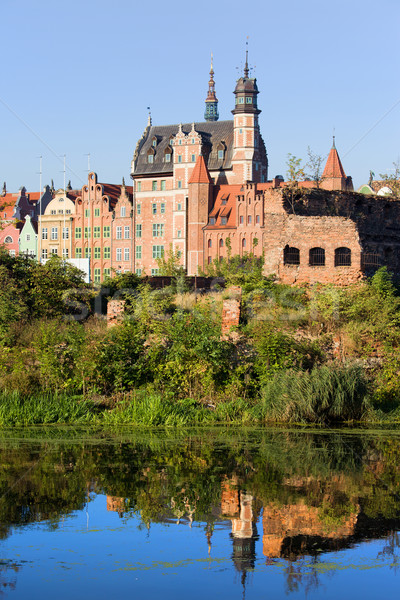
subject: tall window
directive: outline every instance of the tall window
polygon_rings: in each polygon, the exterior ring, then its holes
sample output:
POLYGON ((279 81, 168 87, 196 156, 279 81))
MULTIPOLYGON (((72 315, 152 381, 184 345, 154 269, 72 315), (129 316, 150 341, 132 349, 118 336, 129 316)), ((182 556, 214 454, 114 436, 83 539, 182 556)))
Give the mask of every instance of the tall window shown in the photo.
POLYGON ((97 259, 101 259, 101 248, 99 247, 95 247, 94 250, 94 258, 97 259))
POLYGON ((152 213, 153 215, 157 214, 157 204, 153 203, 152 206, 152 213))
POLYGON ((142 247, 143 246, 139 245, 137 246, 136 247, 136 259, 139 260, 142 258, 142 247))
POLYGON ((103 229, 103 237, 106 238, 110 237, 110 226, 104 226, 103 229))
POLYGON ((197 155, 193 154, 191 156, 191 162, 195 162, 196 160, 196 156, 197 155))
POLYGON ((104 259, 110 259, 111 255, 111 248, 107 246, 108 247, 104 247, 103 252, 104 259))
POLYGON ((152 250, 152 255, 153 259, 155 259, 162 258, 162 257, 164 254, 164 246, 160 245, 153 245, 152 250))
POLYGON ((75 258, 82 258, 82 248, 76 248, 75 251, 75 258))
POLYGON ((181 189, 182 187, 182 182, 180 179, 178 182, 178 189, 181 189))
POLYGON ((125 226, 124 229, 124 239, 129 239, 130 237, 130 226, 125 226))
POLYGON ((111 271, 111 269, 109 268, 104 268, 103 275, 104 273, 104 278, 110 277, 111 271))
POLYGON ((153 237, 163 237, 164 235, 164 224, 153 224, 152 229, 153 237))
POLYGON ((58 228, 56 227, 52 227, 51 230, 51 240, 57 240, 58 238, 58 228))
POLYGON ((161 180, 161 189, 163 192, 166 188, 166 180, 161 180))
POLYGON ((182 155, 178 155, 178 163, 182 163, 182 155))
POLYGON ((84 236, 86 239, 90 239, 91 237, 91 228, 89 227, 85 227, 84 232, 84 236))
POLYGON ((122 226, 117 226, 116 229, 116 239, 122 239, 122 226))
POLYGON ((122 259, 122 250, 121 248, 117 248, 116 251, 116 259, 117 261, 121 261, 122 259))
POLYGON ((130 259, 130 249, 128 248, 124 248, 124 259, 125 261, 129 261, 130 259))
POLYGON ((100 238, 101 236, 101 228, 100 226, 96 226, 92 229, 94 229, 93 233, 93 237, 96 238, 100 238))
POLYGON ((141 192, 141 181, 138 181, 137 184, 137 192, 141 192))
POLYGON ((160 206, 160 212, 161 214, 165 214, 165 203, 161 203, 160 206))
POLYGON ((42 249, 42 259, 46 260, 48 256, 48 250, 46 249, 42 249))
POLYGON ((153 181, 152 182, 152 191, 156 191, 157 189, 157 181, 155 180, 153 181))
POLYGON ((69 228, 67 227, 63 227, 62 232, 62 238, 65 239, 69 239, 69 228))
POLYGON ((99 217, 100 215, 100 208, 95 208, 94 211, 94 215, 95 217, 99 217))
POLYGON ((94 271, 94 282, 96 283, 100 283, 101 279, 101 269, 99 268, 95 268, 94 271))
POLYGON ((62 253, 63 260, 64 259, 68 259, 69 255, 69 249, 67 248, 63 248, 62 253))
POLYGON ((138 215, 141 215, 141 204, 137 204, 136 206, 136 210, 138 215))
POLYGON ((142 236, 142 225, 140 224, 136 224, 136 238, 141 238, 142 236))
POLYGON ((121 211, 120 215, 121 217, 125 217, 126 215, 126 207, 124 206, 121 207, 121 211))
POLYGON ((42 231, 42 238, 43 240, 47 240, 48 238, 48 230, 47 228, 43 228, 42 231))
POLYGON ((85 247, 85 258, 89 258, 90 260, 91 256, 91 248, 89 247, 85 247))
POLYGON ((90 217, 90 209, 85 209, 85 216, 86 218, 90 217))

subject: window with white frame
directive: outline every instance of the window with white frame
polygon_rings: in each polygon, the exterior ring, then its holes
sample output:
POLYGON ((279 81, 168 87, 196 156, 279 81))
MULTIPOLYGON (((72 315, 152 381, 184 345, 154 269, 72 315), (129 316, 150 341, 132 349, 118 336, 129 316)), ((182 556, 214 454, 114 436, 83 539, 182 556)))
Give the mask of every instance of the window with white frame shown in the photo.
POLYGON ((122 259, 122 250, 121 248, 117 248, 116 251, 116 259, 117 261, 121 261, 122 259))
POLYGON ((69 228, 67 227, 63 227, 62 233, 63 239, 69 239, 69 228))
POLYGON ((128 248, 124 248, 124 259, 125 261, 129 261, 130 259, 130 249, 128 248))
POLYGON ((125 226, 124 229, 124 239, 129 239, 130 237, 130 226, 125 226))
POLYGON ((48 257, 48 250, 46 249, 42 249, 42 256, 41 254, 42 259, 46 260, 48 257))
POLYGON ((52 227, 51 230, 51 240, 57 240, 58 238, 58 227, 52 227))
POLYGON ((152 228, 153 237, 163 237, 164 235, 164 224, 154 224, 153 223, 152 228))
POLYGON ((124 206, 121 207, 121 211, 120 215, 121 217, 125 217, 126 215, 126 207, 124 206))
POLYGON ((122 226, 117 226, 116 229, 116 239, 122 239, 122 226))
POLYGON ((153 245, 152 250, 152 255, 153 259, 155 259, 162 258, 164 254, 164 246, 162 245, 153 245))
POLYGON ((69 255, 69 251, 68 248, 63 248, 62 252, 62 256, 64 259, 68 259, 69 255))
POLYGON ((46 228, 42 228, 42 240, 47 240, 48 238, 48 229, 46 228))

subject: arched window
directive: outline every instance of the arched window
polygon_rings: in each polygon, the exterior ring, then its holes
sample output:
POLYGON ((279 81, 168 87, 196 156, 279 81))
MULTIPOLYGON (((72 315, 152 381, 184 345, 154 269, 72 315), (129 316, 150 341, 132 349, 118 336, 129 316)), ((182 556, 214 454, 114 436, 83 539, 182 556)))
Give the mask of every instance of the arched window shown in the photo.
POLYGON ((335 249, 335 267, 342 266, 351 266, 351 249, 350 249, 346 247, 342 247, 335 249))
POLYGON ((284 249, 284 264, 289 265, 299 265, 300 263, 300 250, 297 248, 286 245, 284 249))
POLYGON ((208 248, 211 248, 212 246, 212 241, 210 238, 208 241, 208 248))
POLYGON ((172 156, 172 150, 171 146, 167 146, 164 151, 164 162, 169 163, 171 162, 172 156))
POLYGON ((246 240, 244 237, 242 240, 242 248, 244 249, 246 246, 246 240))
POLYGON ((4 243, 9 244, 13 243, 13 240, 11 236, 6 236, 6 239, 5 237, 4 243))
POLYGON ((222 238, 219 240, 219 246, 221 249, 224 245, 224 242, 222 238))
POLYGON ((314 247, 316 248, 311 248, 309 252, 309 265, 312 266, 324 266, 325 264, 325 251, 324 249, 319 247, 314 247))

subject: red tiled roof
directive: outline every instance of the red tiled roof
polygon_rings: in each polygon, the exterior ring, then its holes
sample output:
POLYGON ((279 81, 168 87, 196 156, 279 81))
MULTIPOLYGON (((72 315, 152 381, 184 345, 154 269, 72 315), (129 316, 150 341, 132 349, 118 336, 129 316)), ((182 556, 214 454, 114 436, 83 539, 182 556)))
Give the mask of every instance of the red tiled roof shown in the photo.
POLYGON ((203 156, 199 155, 197 159, 196 163, 188 183, 213 183, 211 178, 203 156))
POLYGON ((12 220, 16 202, 21 195, 18 193, 6 193, 6 196, 0 196, 0 216, 2 220, 12 220))
POLYGON ((346 178, 346 176, 342 165, 337 151, 335 146, 333 146, 329 154, 323 173, 322 177, 323 179, 332 178, 346 178))
POLYGON ((236 226, 236 210, 234 210, 236 202, 236 197, 242 193, 243 193, 243 185, 222 185, 216 188, 216 193, 214 205, 209 217, 215 217, 216 221, 215 225, 207 225, 208 229, 231 228, 236 226), (227 222, 225 225, 221 225, 220 220, 221 215, 227 217, 227 222), (225 204, 221 204, 223 200, 225 204))
POLYGON ((41 196, 42 196, 42 193, 38 192, 35 192, 27 194, 29 202, 31 203, 35 203, 39 201, 41 196))

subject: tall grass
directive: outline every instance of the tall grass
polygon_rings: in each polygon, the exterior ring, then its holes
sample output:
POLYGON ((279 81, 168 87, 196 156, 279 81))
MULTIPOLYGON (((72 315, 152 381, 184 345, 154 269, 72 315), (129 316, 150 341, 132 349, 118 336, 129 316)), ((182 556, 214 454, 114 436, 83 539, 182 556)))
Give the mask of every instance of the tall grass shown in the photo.
POLYGON ((43 393, 29 396, 24 396, 15 391, 10 393, 4 391, 0 393, 0 426, 21 426, 40 424, 60 424, 89 422, 93 420, 96 408, 93 402, 70 396, 43 393))
POLYGON ((262 390, 262 410, 264 418, 268 421, 294 423, 311 423, 328 424, 334 422, 360 421, 365 417, 370 408, 368 393, 368 385, 362 370, 357 367, 322 366, 314 368, 309 372, 289 370, 279 372, 265 386, 262 390))

